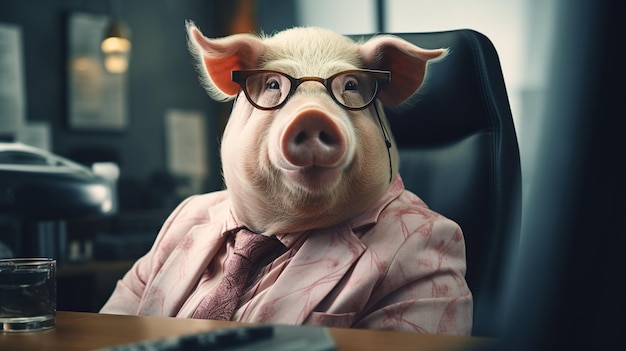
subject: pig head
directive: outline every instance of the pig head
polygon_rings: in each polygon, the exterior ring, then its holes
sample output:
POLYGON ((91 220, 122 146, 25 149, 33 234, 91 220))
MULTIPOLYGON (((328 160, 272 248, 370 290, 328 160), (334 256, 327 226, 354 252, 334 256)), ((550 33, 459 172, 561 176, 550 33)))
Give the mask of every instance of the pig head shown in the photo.
POLYGON ((206 38, 193 23, 187 22, 190 51, 197 60, 202 84, 212 98, 222 101, 237 98, 222 138, 221 151, 223 178, 231 197, 235 216, 251 230, 268 235, 302 231, 334 225, 359 215, 374 205, 383 197, 398 169, 398 155, 381 104, 399 105, 413 95, 423 82, 428 61, 445 56, 446 49, 425 50, 394 36, 378 36, 364 42, 357 42, 328 30, 317 28, 294 28, 269 36, 239 34, 217 39, 206 38), (301 84, 284 105, 274 110, 257 109, 246 99, 240 86, 231 79, 232 70, 266 69, 283 72, 295 78, 308 77, 327 78, 339 72, 357 69, 391 70, 391 81, 381 88, 376 101, 363 110, 349 110, 335 102, 324 85, 317 81, 307 81, 301 84))

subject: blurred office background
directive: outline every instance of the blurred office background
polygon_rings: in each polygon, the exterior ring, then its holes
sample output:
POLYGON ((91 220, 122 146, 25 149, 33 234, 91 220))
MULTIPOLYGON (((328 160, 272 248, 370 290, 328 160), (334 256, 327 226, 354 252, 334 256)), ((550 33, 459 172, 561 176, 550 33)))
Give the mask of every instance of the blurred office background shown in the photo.
POLYGON ((213 102, 201 87, 186 43, 185 20, 193 20, 209 37, 218 37, 237 32, 252 32, 261 28, 269 32, 296 25, 295 4, 291 1, 121 0, 0 0, 0 141, 25 143, 41 148, 90 168, 108 168, 116 193, 116 212, 108 215, 49 219, 32 224, 0 213, 0 255, 45 255, 59 259, 59 309, 97 311, 112 290, 115 281, 129 268, 133 261, 148 250, 166 216, 185 197, 193 193, 213 191, 222 188, 219 160, 219 139, 231 105, 213 102), (107 55, 99 49, 111 29, 129 40, 131 49, 125 54, 126 67, 105 67, 107 55))
MULTIPOLYGON (((67 245, 73 245, 61 259, 59 287, 59 309, 96 311, 112 290, 114 282, 150 245, 166 216, 180 200, 193 193, 213 191, 222 188, 219 157, 219 139, 231 105, 213 102, 198 84, 197 74, 186 46, 185 20, 193 20, 208 37, 218 37, 238 32, 260 32, 269 33, 297 25, 313 25, 327 27, 344 34, 357 34, 381 32, 426 32, 465 28, 477 30, 491 39, 499 53, 520 143, 524 198, 532 190, 537 141, 541 127, 550 67, 551 49, 560 38, 555 37, 557 0, 443 0, 439 1, 413 0, 242 0, 234 1, 182 0, 0 0, 0 29, 19 38, 18 52, 10 53, 19 57, 16 76, 22 83, 0 79, 4 107, 0 106, 1 140, 30 143, 90 167, 96 164, 115 165, 120 172, 115 181, 118 208, 114 215, 68 221, 63 227, 67 245), (127 58, 127 68, 120 73, 103 72, 110 78, 115 91, 124 95, 117 96, 115 122, 102 120, 102 116, 111 116, 111 111, 100 111, 99 122, 93 123, 72 108, 90 109, 80 98, 91 98, 82 91, 72 92, 77 66, 72 66, 71 54, 90 33, 71 33, 77 15, 92 24, 107 27, 114 22, 123 24, 132 46, 127 58), (175 156, 186 152, 194 156, 181 165, 175 156), (185 136, 194 140, 195 145, 180 145, 185 136), (18 100, 11 110, 6 97, 18 100)), ((105 34, 101 32, 89 43, 98 47, 105 34)), ((10 231, 10 225, 0 220, 0 231, 10 231)), ((0 53, 0 70, 3 59, 11 61, 6 51, 0 53)), ((11 46, 5 42, 0 38, 0 51, 11 46)))

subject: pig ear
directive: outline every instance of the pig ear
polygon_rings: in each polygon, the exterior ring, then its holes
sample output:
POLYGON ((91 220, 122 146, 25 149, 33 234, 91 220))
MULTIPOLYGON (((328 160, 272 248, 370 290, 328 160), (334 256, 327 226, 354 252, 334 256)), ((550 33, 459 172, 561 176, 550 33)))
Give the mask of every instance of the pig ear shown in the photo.
POLYGON ((400 104, 409 98, 420 87, 424 80, 427 62, 430 60, 443 58, 447 53, 447 49, 427 50, 416 46, 404 40, 394 36, 379 36, 371 39, 364 43, 360 48, 360 54, 364 64, 368 68, 384 70, 388 70, 392 72, 391 79, 391 83, 382 90, 379 95, 379 99, 386 105, 392 106, 400 104))
POLYGON ((250 34, 239 34, 217 39, 207 39, 192 22, 187 22, 188 45, 190 51, 196 60, 201 77, 201 83, 213 99, 224 101, 233 98, 240 90, 240 86, 231 80, 231 71, 236 70, 256 68, 260 57, 265 50, 265 44, 257 37, 250 34))

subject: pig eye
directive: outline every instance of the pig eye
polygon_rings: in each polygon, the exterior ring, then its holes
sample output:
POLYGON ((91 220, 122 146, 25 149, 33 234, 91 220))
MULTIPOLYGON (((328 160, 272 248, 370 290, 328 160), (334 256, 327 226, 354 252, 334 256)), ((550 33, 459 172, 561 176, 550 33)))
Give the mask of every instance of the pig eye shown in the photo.
POLYGON ((334 99, 342 105, 351 109, 358 109, 368 105, 375 97, 377 90, 377 85, 376 80, 370 77, 365 73, 358 71, 347 71, 332 77, 331 89, 334 99))
POLYGON ((289 93, 290 81, 286 76, 280 73, 271 71, 261 71, 261 72, 251 75, 245 80, 245 92, 248 99, 256 105, 265 108, 272 108, 279 105, 285 101, 289 93))
POLYGON ((280 84, 277 80, 273 79, 272 79, 268 81, 265 88, 273 90, 274 89, 280 89, 280 84))
POLYGON ((358 89, 358 85, 356 81, 351 81, 353 80, 346 82, 344 87, 344 91, 355 91, 358 89))

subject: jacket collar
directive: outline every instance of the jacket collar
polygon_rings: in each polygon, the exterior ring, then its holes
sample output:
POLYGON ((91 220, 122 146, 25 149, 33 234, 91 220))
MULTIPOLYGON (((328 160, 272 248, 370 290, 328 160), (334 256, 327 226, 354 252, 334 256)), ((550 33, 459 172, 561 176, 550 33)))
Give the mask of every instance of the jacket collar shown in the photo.
MULTIPOLYGON (((361 228, 376 224, 381 213, 387 205, 399 196, 405 189, 401 178, 398 174, 394 179, 384 196, 369 210, 349 220, 348 224, 351 230, 357 232, 361 228)), ((219 209, 213 208, 209 209, 209 214, 210 218, 218 218, 225 215, 224 225, 220 235, 224 236, 245 227, 237 217, 232 207, 232 203, 230 201, 225 214, 223 208, 219 209), (216 213, 218 211, 221 213, 216 213)), ((295 243, 301 241, 297 239, 302 237, 305 233, 301 232, 281 234, 276 236, 285 246, 289 248, 295 243)))
POLYGON ((378 203, 369 210, 349 221, 349 224, 353 231, 357 231, 361 228, 372 225, 377 223, 381 212, 406 189, 400 176, 401 175, 397 175, 392 182, 386 193, 378 202, 378 203))

